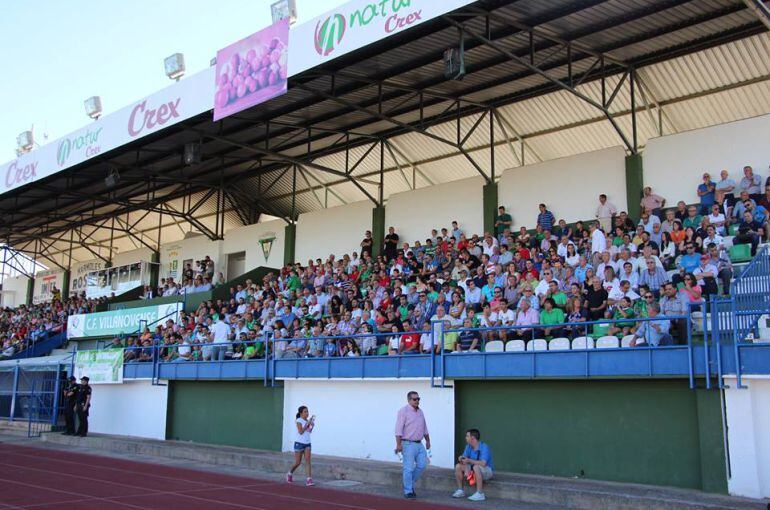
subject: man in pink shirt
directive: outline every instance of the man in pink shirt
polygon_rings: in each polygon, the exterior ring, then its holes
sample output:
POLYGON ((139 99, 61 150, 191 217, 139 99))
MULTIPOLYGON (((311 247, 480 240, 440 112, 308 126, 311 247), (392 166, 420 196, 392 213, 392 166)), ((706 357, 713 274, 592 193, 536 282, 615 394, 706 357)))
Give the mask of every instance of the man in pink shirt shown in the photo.
POLYGON ((427 452, 425 448, 430 449, 430 439, 424 415, 419 407, 420 399, 419 394, 411 390, 407 395, 408 404, 398 411, 395 429, 396 447, 396 453, 402 453, 403 459, 403 481, 404 497, 408 499, 415 499, 414 485, 427 465, 427 452), (423 437, 425 441, 425 447, 422 442, 423 437))

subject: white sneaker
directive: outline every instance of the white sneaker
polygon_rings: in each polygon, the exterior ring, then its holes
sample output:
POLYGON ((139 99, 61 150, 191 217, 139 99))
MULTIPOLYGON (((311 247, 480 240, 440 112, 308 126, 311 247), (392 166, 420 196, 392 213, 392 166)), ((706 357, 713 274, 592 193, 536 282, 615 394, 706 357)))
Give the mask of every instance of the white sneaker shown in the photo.
POLYGON ((463 489, 457 489, 452 495, 453 498, 464 498, 465 496, 463 489))
POLYGON ((476 492, 475 493, 468 497, 467 499, 473 501, 483 501, 486 499, 484 493, 476 492))

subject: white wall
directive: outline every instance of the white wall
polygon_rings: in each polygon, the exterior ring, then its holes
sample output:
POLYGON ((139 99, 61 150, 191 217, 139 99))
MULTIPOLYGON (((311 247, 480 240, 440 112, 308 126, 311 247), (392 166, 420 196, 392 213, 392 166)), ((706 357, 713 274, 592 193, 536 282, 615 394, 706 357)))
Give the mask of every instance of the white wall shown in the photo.
POLYGON ((312 434, 313 453, 394 462, 398 460, 394 453, 395 445, 395 422, 398 409, 407 404, 406 393, 412 390, 419 392, 432 443, 432 464, 441 467, 452 467, 456 456, 454 450, 455 421, 453 388, 431 388, 429 381, 373 380, 284 380, 284 416, 290 417, 284 420, 283 439, 283 451, 292 451, 296 430, 293 419, 299 406, 307 405, 311 414, 316 415, 317 425, 312 434))
POLYGON ((35 276, 33 295, 33 303, 37 304, 50 301, 53 296, 52 289, 52 285, 55 285, 57 289, 62 290, 64 277, 64 270, 47 270, 45 271, 39 271, 35 276))
POLYGON ((173 261, 177 261, 177 268, 175 278, 178 282, 183 272, 183 260, 192 259, 193 269, 195 269, 195 261, 203 260, 207 254, 215 263, 215 272, 223 271, 224 267, 220 257, 221 241, 213 242, 204 235, 200 235, 172 243, 165 244, 161 246, 160 255, 161 268, 160 277, 164 278, 169 276, 173 261))
POLYGON ((152 261, 152 250, 145 247, 116 254, 113 258, 112 263, 113 266, 119 266, 131 264, 143 261, 152 261))
POLYGON ((513 228, 524 226, 530 229, 535 227, 538 213, 538 204, 544 203, 557 219, 563 219, 568 222, 593 219, 595 215, 599 194, 604 193, 619 210, 627 210, 625 167, 625 151, 620 147, 611 148, 509 169, 503 172, 498 185, 498 205, 504 205, 513 218, 513 228))
POLYGON ((688 203, 698 202, 696 191, 704 172, 710 172, 713 181, 718 181, 720 171, 726 169, 737 184, 743 176, 743 167, 747 165, 752 166, 755 173, 763 176, 763 182, 767 178, 770 161, 770 144, 767 137, 770 132, 770 114, 748 119, 685 132, 649 140, 643 153, 644 178, 645 184, 651 186, 656 193, 667 199, 668 204, 675 205, 680 199, 688 203))
POLYGON ((245 270, 249 271, 260 266, 278 268, 282 267, 284 254, 286 221, 281 220, 275 220, 231 229, 226 232, 221 248, 223 268, 227 261, 227 254, 246 251, 245 270), (260 241, 273 238, 267 259, 264 255, 260 241))
POLYGON ((295 260, 305 265, 311 259, 320 258, 324 261, 332 253, 339 259, 346 253, 351 255, 354 250, 360 255, 360 243, 364 237, 364 232, 372 229, 372 212, 374 204, 367 200, 301 214, 298 219, 297 226, 295 260))
POLYGON ((422 243, 429 237, 432 229, 439 230, 444 227, 451 230, 451 221, 457 220, 462 230, 468 235, 483 233, 483 192, 484 180, 481 176, 390 195, 386 208, 385 231, 392 225, 400 238, 400 244, 407 242, 411 244, 418 240, 422 243))
POLYGON ((157 439, 165 440, 168 393, 168 386, 153 386, 149 380, 125 382, 121 384, 92 384, 92 404, 89 417, 89 432, 157 439))
POLYGON ((2 286, 2 299, 0 300, 0 304, 4 307, 17 307, 27 302, 27 295, 29 278, 22 276, 16 276, 12 277, 5 277, 2 286))
POLYGON ((770 434, 770 378, 766 377, 751 376, 742 378, 742 383, 749 389, 738 389, 736 379, 732 377, 725 377, 726 387, 724 391, 731 477, 727 480, 729 494, 757 498, 770 498, 770 434))

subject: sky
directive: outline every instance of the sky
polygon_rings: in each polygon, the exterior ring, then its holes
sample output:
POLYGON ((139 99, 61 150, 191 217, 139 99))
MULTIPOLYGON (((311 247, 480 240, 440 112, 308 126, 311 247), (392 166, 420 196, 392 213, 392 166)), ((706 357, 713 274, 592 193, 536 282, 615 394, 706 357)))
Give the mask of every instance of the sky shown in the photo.
MULTIPOLYGON (((271 24, 270 4, 275 0, 108 0, 86 2, 82 0, 38 0, 25 2, 5 2, 0 20, 0 61, 5 66, 0 81, 2 112, 0 127, 0 164, 15 159, 16 135, 34 126, 36 143, 44 146, 46 134, 50 142, 92 122, 85 114, 83 100, 95 95, 100 95, 104 114, 113 112, 168 85, 170 81, 164 74, 163 59, 177 52, 184 54, 188 76, 206 68, 218 50, 271 24)), ((346 0, 297 0, 298 24, 343 4, 346 0)))

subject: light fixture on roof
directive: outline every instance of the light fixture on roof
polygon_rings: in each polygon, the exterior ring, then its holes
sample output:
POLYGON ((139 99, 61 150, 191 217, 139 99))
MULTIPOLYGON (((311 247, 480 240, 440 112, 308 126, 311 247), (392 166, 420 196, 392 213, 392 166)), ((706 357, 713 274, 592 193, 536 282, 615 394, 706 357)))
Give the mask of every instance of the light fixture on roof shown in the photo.
POLYGON ((281 20, 288 18, 291 26, 297 21, 297 15, 296 0, 280 0, 271 4, 271 9, 273 24, 281 20))
POLYGON ((17 147, 16 151, 18 155, 24 154, 32 150, 34 146, 34 138, 32 130, 26 130, 19 134, 16 139, 17 143, 17 147))
POLYGON ((464 49, 464 34, 461 28, 459 31, 459 42, 458 47, 454 47, 446 49, 443 54, 444 70, 444 75, 447 80, 461 80, 465 74, 464 49))
POLYGON ((175 53, 164 60, 164 66, 166 75, 171 79, 178 81, 185 73, 185 63, 183 54, 179 53, 175 53))
POLYGON ((84 101, 84 105, 86 113, 91 119, 96 120, 101 116, 102 112, 102 105, 101 100, 99 96, 92 96, 84 101))
POLYGON ((108 188, 113 188, 118 184, 120 180, 120 176, 117 168, 111 168, 108 170, 108 174, 105 180, 105 186, 108 188))

